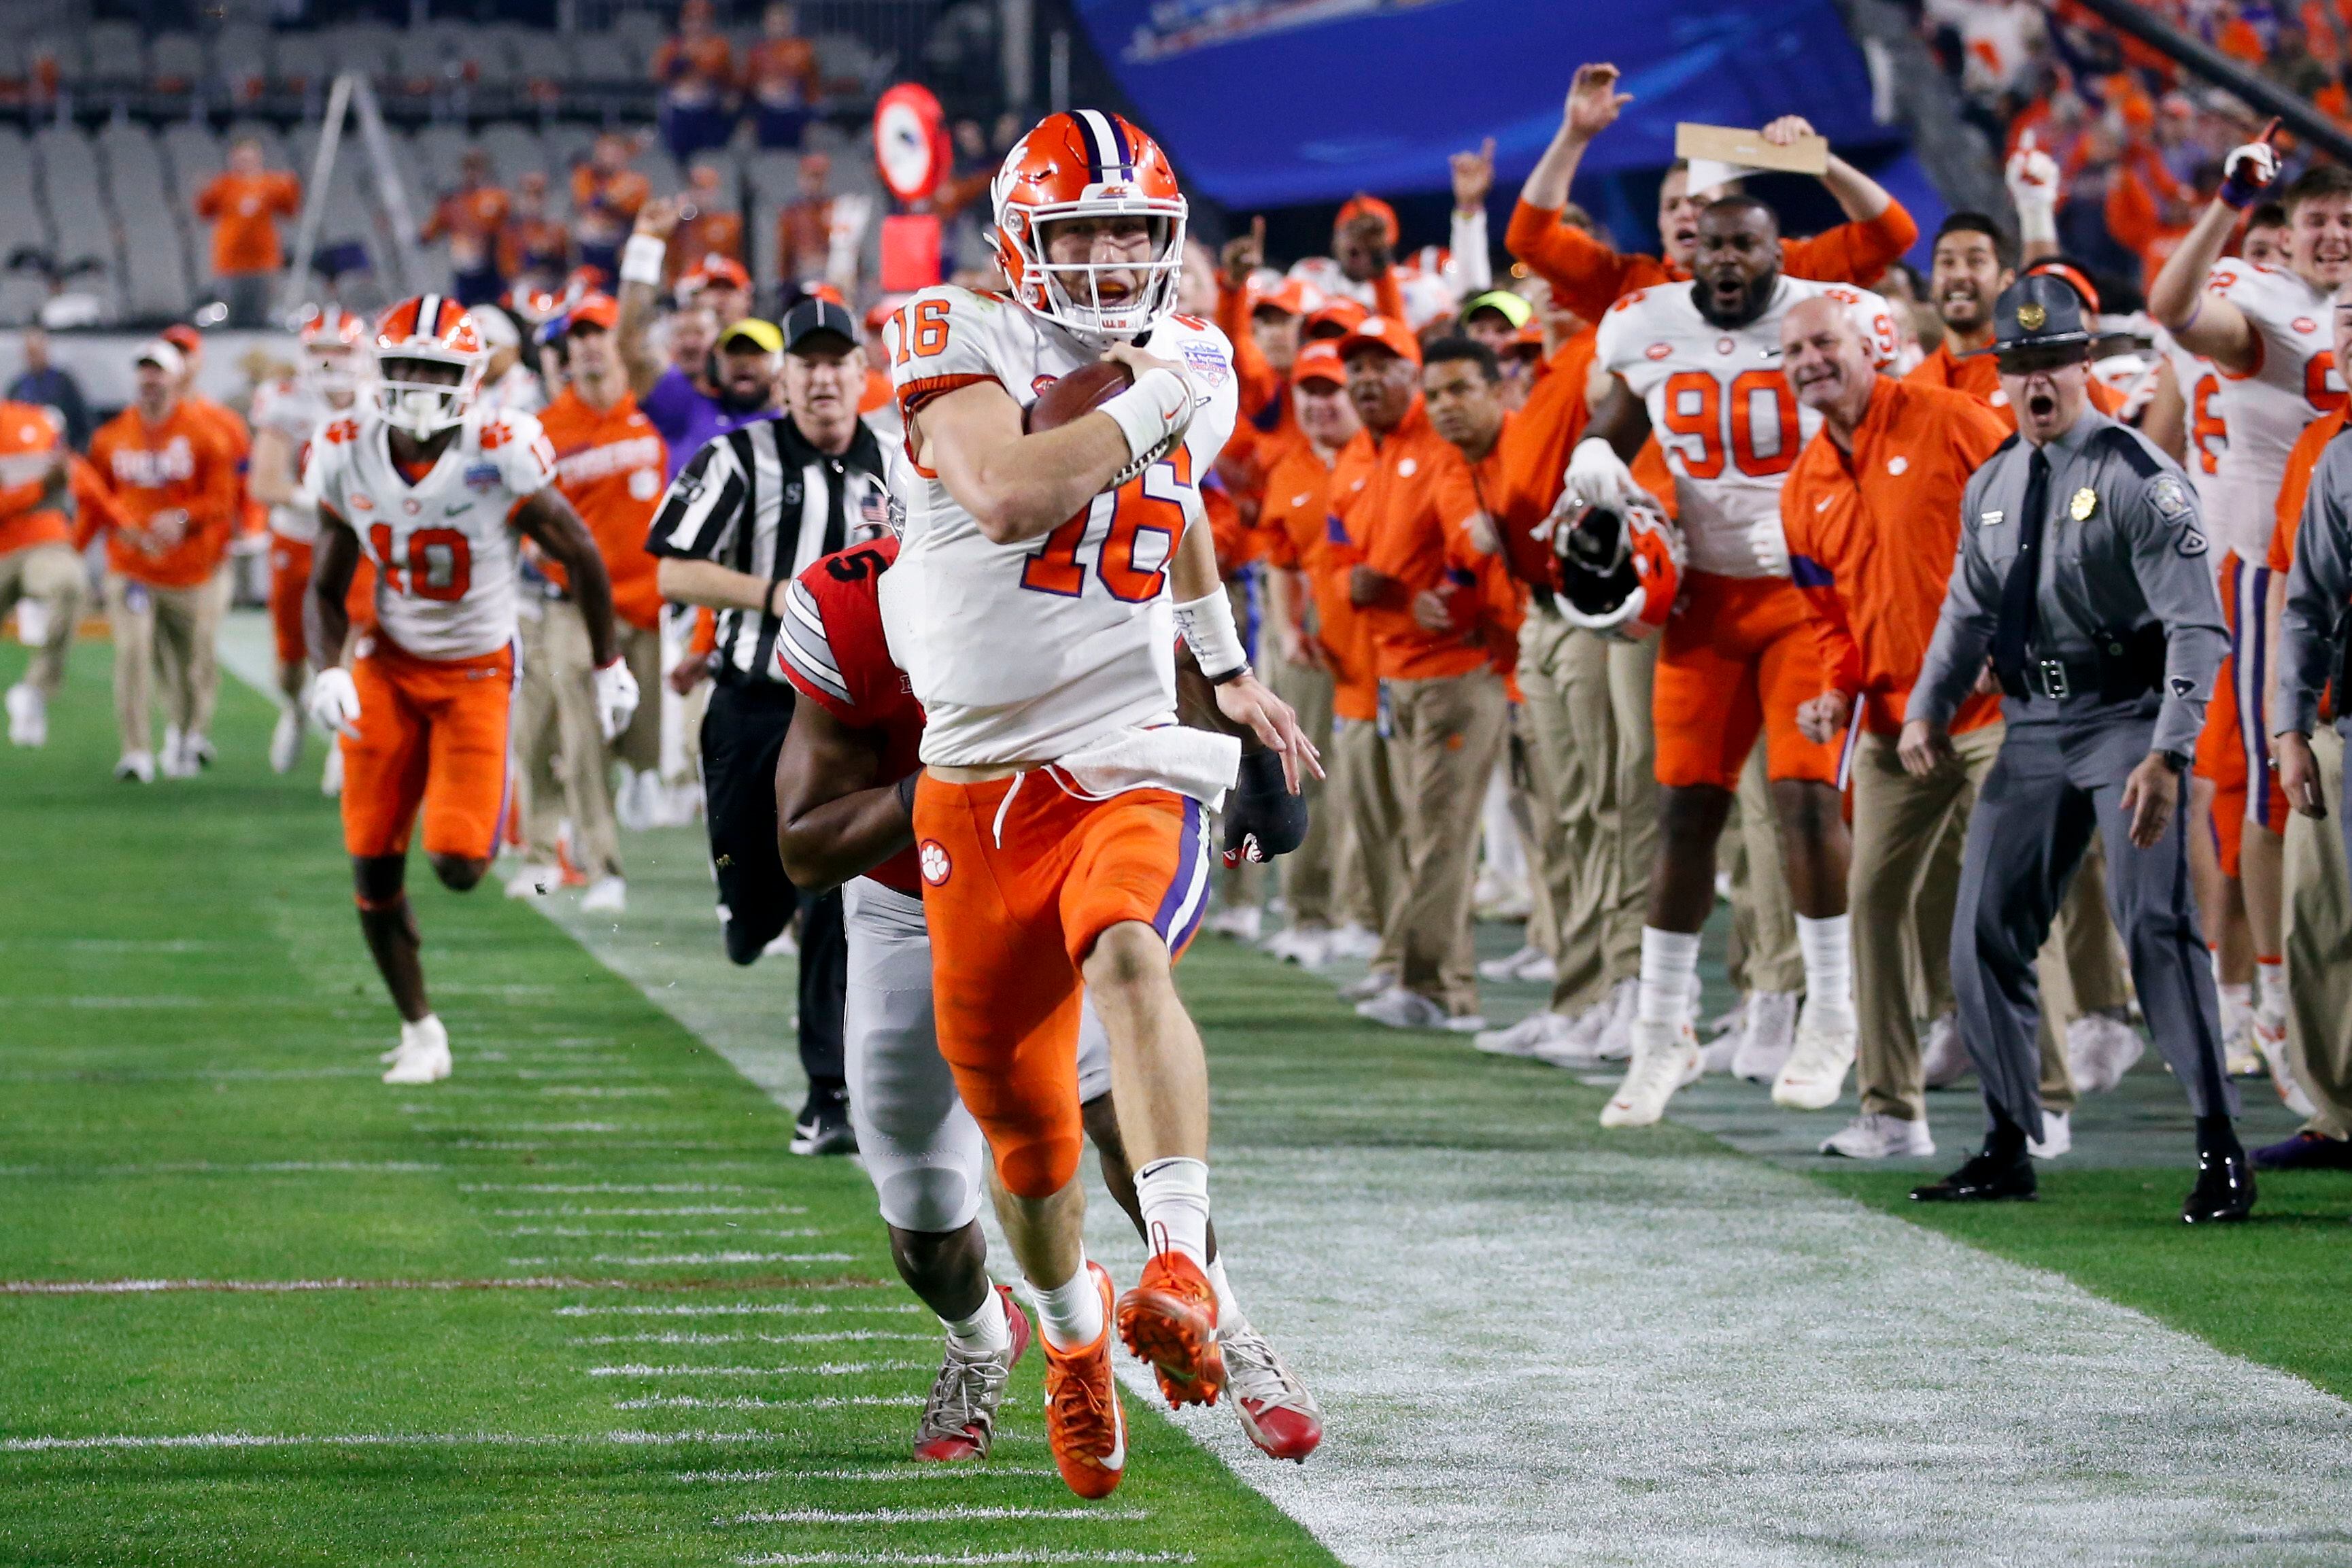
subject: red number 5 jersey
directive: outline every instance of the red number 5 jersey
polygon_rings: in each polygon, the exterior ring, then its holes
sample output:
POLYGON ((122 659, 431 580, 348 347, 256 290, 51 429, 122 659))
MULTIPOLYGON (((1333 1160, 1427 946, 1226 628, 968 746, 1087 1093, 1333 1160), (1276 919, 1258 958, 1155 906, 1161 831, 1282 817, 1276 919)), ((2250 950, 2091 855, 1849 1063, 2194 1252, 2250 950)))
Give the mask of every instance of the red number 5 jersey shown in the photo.
POLYGON ((1778 282, 1769 305, 1757 320, 1734 329, 1718 326, 1701 316, 1688 284, 1662 285, 1626 295, 1606 312, 1597 333, 1596 361, 1643 400, 1675 483, 1677 512, 1692 570, 1746 579, 1787 574, 1785 542, 1778 542, 1780 486, 1805 443, 1819 427, 1821 416, 1800 405, 1780 368, 1780 326, 1786 312, 1801 300, 1826 296, 1844 302, 1878 363, 1891 363, 1897 349, 1892 308, 1877 295, 1849 286, 1783 277, 1778 282), (1759 530, 1777 542, 1769 552, 1758 547, 1759 530))
MULTIPOLYGON (((1195 480, 1212 467, 1235 423, 1238 395, 1228 342, 1213 325, 1179 315, 1160 322, 1139 347, 1186 368, 1197 402, 1182 447, 1116 490, 1103 494, 1041 540, 995 545, 936 476, 908 462, 894 464, 892 493, 905 511, 904 548, 881 593, 889 644, 929 716, 921 755, 928 763, 978 766, 1055 760, 1123 728, 1174 716, 1173 623, 1165 569, 1185 528, 1205 517, 1195 480)), ((929 398, 980 382, 997 383, 1025 409, 1047 384, 1101 355, 1004 297, 946 286, 919 293, 885 330, 898 403, 910 423, 929 398)))
POLYGON ((312 442, 306 484, 322 505, 353 529, 377 569, 377 629, 404 651, 428 660, 461 659, 489 654, 516 635, 516 546, 511 517, 520 502, 553 480, 553 453, 535 417, 517 411, 489 412, 468 410, 457 435, 426 474, 412 483, 390 456, 385 422, 371 413, 333 420, 312 442))

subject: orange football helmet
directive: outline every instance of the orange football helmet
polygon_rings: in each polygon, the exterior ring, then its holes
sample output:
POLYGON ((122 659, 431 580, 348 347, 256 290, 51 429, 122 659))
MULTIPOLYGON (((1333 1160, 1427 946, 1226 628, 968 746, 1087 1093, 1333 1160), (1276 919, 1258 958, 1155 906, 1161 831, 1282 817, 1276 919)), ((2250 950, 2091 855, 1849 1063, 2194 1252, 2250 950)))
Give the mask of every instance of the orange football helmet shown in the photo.
POLYGON ((374 344, 377 378, 375 406, 386 419, 423 441, 461 421, 472 404, 483 374, 487 356, 484 342, 474 318, 457 300, 441 295, 426 295, 405 300, 388 310, 377 323, 374 344))
POLYGON ((304 356, 304 377, 317 390, 339 401, 354 393, 362 378, 369 327, 362 318, 338 305, 307 307, 297 328, 304 356))
POLYGON ((1033 313, 1088 340, 1129 340, 1151 329, 1174 310, 1182 260, 1187 206, 1167 157, 1153 141, 1123 117, 1099 110, 1085 110, 1050 114, 1011 149, 992 185, 996 254, 1016 300, 1033 313), (1061 220, 1140 216, 1148 226, 1151 249, 1147 261, 1051 261, 1051 226, 1061 220), (1105 300, 1101 286, 1115 272, 1138 279, 1116 300, 1105 300))
POLYGON ((1679 527, 1660 510, 1645 504, 1603 506, 1582 502, 1571 490, 1564 494, 1549 519, 1560 614, 1570 624, 1613 640, 1639 642, 1658 632, 1678 599, 1685 555, 1679 527))

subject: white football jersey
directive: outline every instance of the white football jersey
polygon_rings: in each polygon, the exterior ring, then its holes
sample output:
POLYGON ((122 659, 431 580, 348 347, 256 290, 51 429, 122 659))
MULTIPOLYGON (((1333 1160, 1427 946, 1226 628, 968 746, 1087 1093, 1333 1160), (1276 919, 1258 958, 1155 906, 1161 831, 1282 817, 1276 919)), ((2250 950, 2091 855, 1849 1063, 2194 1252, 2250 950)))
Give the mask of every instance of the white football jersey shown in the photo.
POLYGON ((2185 453, 2183 466, 2198 495, 2202 514, 2210 517, 2221 503, 2221 465, 2229 447, 2229 432, 2221 404, 2223 379, 2218 366, 2210 359, 2183 349, 2161 325, 2151 323, 2150 331, 2156 349, 2170 367, 2184 405, 2185 453))
POLYGON ((318 430, 339 413, 307 378, 294 375, 257 388, 251 407, 251 426, 257 436, 264 429, 276 430, 290 443, 298 498, 293 504, 270 507, 268 521, 271 532, 292 541, 311 543, 317 536, 316 496, 307 489, 309 447, 318 430))
POLYGON ((375 609, 379 629, 402 649, 422 658, 450 660, 488 655, 516 636, 517 535, 510 517, 520 502, 554 480, 554 454, 535 416, 519 412, 493 413, 469 408, 457 434, 425 477, 411 484, 391 458, 385 422, 371 411, 331 421, 313 442, 307 483, 317 498, 356 532, 378 572, 375 609))
MULTIPOLYGON (((1160 323, 1139 347, 1185 366, 1197 396, 1182 446, 1043 538, 1014 544, 992 544, 942 482, 905 456, 892 463, 891 497, 905 517, 901 556, 882 584, 885 623, 892 651, 928 714, 921 757, 931 764, 981 766, 1053 760, 1131 725, 1166 721, 1174 715, 1173 620, 1166 569, 1185 527, 1207 524, 1198 489, 1230 435, 1238 409, 1229 342, 1214 326, 1181 315, 1160 323)), ((927 398, 977 382, 996 382, 1025 409, 1051 382, 1101 355, 1004 296, 942 286, 920 292, 884 329, 900 410, 916 416, 927 398)))
MULTIPOLYGON (((1675 484, 1678 519, 1693 570, 1744 579, 1787 574, 1767 564, 1754 540, 1759 527, 1779 528, 1780 486, 1804 445, 1820 426, 1821 416, 1799 404, 1780 368, 1780 322, 1800 300, 1826 296, 1847 306, 1878 364, 1891 364, 1900 349, 1892 308, 1881 296, 1850 286, 1781 277, 1768 309, 1755 321, 1735 329, 1716 325, 1699 313, 1691 283, 1667 283, 1625 295, 1606 311, 1598 331, 1596 361, 1643 399, 1675 484)), ((1776 556, 1786 563, 1785 541, 1776 556)))
POLYGON ((2206 289, 2236 304, 2255 331, 2260 363, 2249 375, 2222 377, 2220 410, 2230 432, 2226 451, 2219 465, 2219 503, 2207 514, 2208 529, 2221 545, 2250 562, 2264 560, 2274 522, 2275 500, 2294 445, 2309 421, 2343 405, 2347 391, 2332 353, 2332 310, 2327 291, 2313 288, 2293 272, 2230 258, 2210 272, 2206 289))

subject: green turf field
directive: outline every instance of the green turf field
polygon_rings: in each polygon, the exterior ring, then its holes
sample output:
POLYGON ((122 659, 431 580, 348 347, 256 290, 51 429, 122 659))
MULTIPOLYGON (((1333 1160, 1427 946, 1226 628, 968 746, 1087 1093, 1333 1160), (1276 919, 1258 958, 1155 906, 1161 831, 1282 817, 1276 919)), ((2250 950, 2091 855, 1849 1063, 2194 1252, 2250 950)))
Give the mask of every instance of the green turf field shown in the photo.
MULTIPOLYGON (((1511 1468, 1486 1453, 1391 1449, 1360 1421, 1302 1472, 1234 1453, 1221 1411, 1175 1426, 1130 1395, 1129 1479, 1106 1504, 1072 1499, 1051 1472, 1037 1423, 1034 1362, 1016 1380, 1003 1439, 987 1473, 920 1469, 902 1458, 936 1331, 894 1282, 868 1187, 856 1166, 782 1153, 789 1114, 713 1049, 774 1040, 792 1007, 788 970, 716 963, 706 876, 680 835, 633 845, 631 911, 623 930, 586 931, 627 982, 495 885, 467 898, 418 891, 436 1004, 458 1053, 459 1077, 428 1089, 388 1090, 374 1079, 394 1023, 353 926, 332 812, 309 764, 283 781, 261 763, 270 711, 249 689, 225 682, 220 764, 196 782, 137 788, 107 779, 113 752, 103 645, 83 645, 47 752, 0 751, 0 1563, 1332 1563, 1291 1514, 1329 1525, 1383 1464, 1423 1474, 1432 1506, 1511 1468)), ((1476 1057, 1465 1041, 1361 1026, 1333 1002, 1327 983, 1204 938, 1183 971, 1210 1047, 1244 1298, 1288 1261, 1296 1215, 1265 1197, 1292 1184, 1339 1215, 1352 1191, 1410 1176, 1433 1190, 1401 1237, 1398 1266, 1425 1290, 1457 1283, 1478 1310, 1511 1299, 1444 1269, 1491 1269, 1503 1281, 1534 1251, 1508 1231, 1455 1238, 1454 1251, 1403 1252, 1521 1204, 1518 1213, 1621 1213, 1673 1235, 1720 1237, 1730 1258, 1743 1227, 1741 1176, 1776 1204, 1804 1185, 1685 1125, 1607 1135, 1594 1124, 1604 1089, 1552 1068, 1476 1057)), ((1822 1185, 2005 1258, 2053 1272, 2236 1354, 2352 1394, 2342 1303, 2352 1285, 2352 1180, 2265 1178, 2263 1223, 2222 1236, 2181 1227, 2184 1168, 2043 1172, 2043 1201, 1994 1211, 1916 1210, 1901 1198, 1916 1173, 1841 1168, 1817 1173, 1822 1185)), ((1735 1515, 1735 1542, 1758 1518, 1741 1488, 1776 1460, 1742 1458, 1736 1393, 1706 1392, 1691 1482, 1735 1515)), ((1573 1377, 1622 1360, 1623 1330, 1580 1341, 1581 1321, 1536 1335, 1573 1377)), ((1640 1455, 1598 1453, 1603 1500, 1668 1493, 1640 1455)), ((1853 1541, 1877 1537, 1786 1534, 1775 1561, 1864 1561, 1853 1541)), ((1511 1324, 1444 1319, 1451 1354, 1507 1341, 1511 1324)), ((1559 1510, 1563 1529, 1623 1527, 1551 1494, 1504 1505, 1559 1510)), ((1357 1411, 1431 1391, 1392 1383, 1332 1389, 1357 1411)), ((1398 1535, 1379 1561, 1480 1562, 1398 1535)), ((1747 1342, 1727 1337, 1720 1380, 1735 1392, 1752 1363, 1747 1342)), ((1958 1151, 1968 1118, 1937 1100, 1939 1138, 1958 1151)), ((1284 1325, 1303 1363, 1318 1363, 1297 1308, 1284 1325)), ((1887 1223, 1825 1196, 1829 1224, 1887 1223)), ((1812 1265, 1832 1291, 1853 1265, 1830 1253, 1812 1265)), ((1335 1300, 1322 1323, 1339 1334, 1363 1300, 1335 1300)), ((21 650, 0 647, 0 685, 22 668, 21 650)))
MULTIPOLYGON (((1130 1397, 1131 1469, 1114 1499, 1082 1504, 1054 1477, 1039 1427, 1037 1358, 1017 1377, 994 1463, 949 1479, 903 1456, 937 1360, 937 1332, 891 1276, 867 1182, 856 1165, 786 1156, 786 1112, 541 916, 496 894, 417 893, 436 1001, 457 1037, 459 1077, 430 1089, 389 1090, 375 1079, 394 1024, 355 931, 332 811, 303 773, 280 781, 262 763, 270 711, 248 689, 224 681, 217 767, 198 782, 142 787, 114 784, 104 646, 81 646, 46 752, 0 751, 0 1563, 724 1563, 989 1552, 1139 1553, 1130 1560, 1312 1564, 1332 1559, 1209 1455, 1130 1397)), ((14 647, 0 654, 0 685, 23 668, 14 647)))

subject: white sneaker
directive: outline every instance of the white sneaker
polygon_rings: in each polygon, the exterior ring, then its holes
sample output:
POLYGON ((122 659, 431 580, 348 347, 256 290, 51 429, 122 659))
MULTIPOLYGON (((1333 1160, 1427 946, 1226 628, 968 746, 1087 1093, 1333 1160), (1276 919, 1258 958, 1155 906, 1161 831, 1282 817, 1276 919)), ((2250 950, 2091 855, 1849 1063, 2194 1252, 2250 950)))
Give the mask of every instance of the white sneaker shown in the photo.
POLYGON ((2145 1051, 2145 1042, 2137 1031, 2120 1017, 2096 1011, 2075 1020, 2066 1030, 2065 1050, 2070 1072, 2078 1092, 2102 1092, 2112 1090, 2145 1051))
POLYGON ((1378 955, 1381 943, 1381 933, 1352 922, 1334 929, 1329 934, 1327 945, 1327 959, 1368 962, 1378 955))
POLYGON ((156 776, 156 765, 153 754, 144 750, 124 752, 114 768, 113 776, 119 780, 146 784, 152 783, 156 776))
POLYGON ((1924 1087, 1934 1090, 1949 1087, 1971 1070, 1972 1066, 1958 1026, 1956 1011, 1948 1010, 1930 1024, 1921 1052, 1924 1087))
POLYGON ((1375 971, 1339 988, 1338 994, 1341 1000, 1351 1003, 1360 1003, 1381 995, 1395 985, 1394 975, 1375 971))
POLYGON ((1570 1037, 1574 1026, 1571 1020, 1546 1008, 1531 1014, 1517 1024, 1503 1029, 1490 1029, 1475 1035, 1473 1047, 1483 1053, 1528 1058, 1544 1055, 1544 1047, 1563 1043, 1570 1037))
POLYGON ((195 731, 185 736, 182 744, 183 759, 192 776, 198 771, 210 766, 216 758, 216 750, 206 735, 195 731))
POLYGON ((44 746, 47 739, 46 700, 42 693, 28 682, 19 682, 10 687, 5 695, 11 744, 26 747, 44 746))
POLYGON ((1508 983, 1529 977, 1522 975, 1521 970, 1529 964, 1539 963, 1549 970, 1551 963, 1542 952, 1530 943, 1503 957, 1478 962, 1476 971, 1480 978, 1497 983, 1508 983))
POLYGON ((1731 1075, 1741 1040, 1738 1031, 1728 1031, 1701 1047, 1701 1075, 1731 1075))
POLYGON ((344 765, 341 747, 337 738, 330 736, 328 741, 326 759, 320 780, 320 794, 328 799, 339 798, 343 787, 344 765))
POLYGON ((625 909, 625 881, 619 875, 607 875, 595 879, 583 895, 580 908, 584 912, 623 914, 625 909))
POLYGON ((1506 922, 1527 920, 1532 910, 1532 897, 1526 883, 1503 877, 1490 869, 1478 878, 1474 888, 1474 916, 1481 921, 1506 922))
POLYGON ((1819 1110, 1834 1104, 1842 1094, 1844 1079, 1855 1058, 1859 1034, 1851 1011, 1823 1018, 1811 1005, 1806 1005, 1798 1029, 1794 1047, 1773 1083, 1771 1097, 1775 1103, 1788 1109, 1819 1110))
POLYGON ((2225 1071, 2231 1078, 2252 1078, 2265 1073, 2266 1066, 2255 1041, 2253 1010, 2250 1007, 2231 1002, 2224 998, 2221 1012, 2221 1020, 2224 1040, 2225 1071))
POLYGON ((1288 927, 1263 943, 1263 950, 1281 962, 1296 963, 1308 970, 1319 969, 1326 963, 1330 931, 1321 928, 1288 927))
POLYGON ((2029 1139, 2026 1145, 2031 1157, 2047 1160, 2062 1156, 2072 1151, 2071 1113, 2045 1110, 2042 1114, 2042 1136, 2039 1139, 2029 1139))
POLYGON ((2284 1016, 2273 1020, 2257 1009, 2253 1023, 2253 1040, 2269 1070, 2273 1084, 2284 1104, 2297 1116, 2308 1119, 2317 1114, 2314 1102, 2294 1075, 2287 1050, 2287 1028, 2284 1016))
POLYGON ((652 786, 657 786, 656 774, 625 768, 623 781, 614 796, 614 808, 616 823, 622 829, 634 832, 644 831, 655 825, 652 786))
POLYGON ((182 779, 194 776, 199 770, 195 762, 189 757, 184 737, 177 726, 167 726, 158 763, 159 775, 166 779, 182 779))
POLYGON ((1734 1058, 1733 1071, 1737 1076, 1764 1084, 1775 1083, 1795 1047, 1800 997, 1797 993, 1752 991, 1747 999, 1739 1049, 1734 1058))
POLYGON ((290 706, 281 710, 274 727, 268 752, 269 765, 273 773, 282 775, 290 772, 299 761, 304 736, 305 721, 298 708, 290 706))
MULTIPOLYGON (((1614 1000, 1612 995, 1586 1007, 1566 1021, 1566 1028, 1535 1053, 1539 1059, 1564 1069, 1576 1070, 1597 1066, 1603 1059, 1599 1053, 1604 1037, 1615 1018, 1614 1000)), ((1630 1040, 1624 1053, 1630 1055, 1630 1040)))
POLYGON ((1729 1009, 1710 1021, 1703 1027, 1709 1036, 1731 1035, 1737 1037, 1745 1031, 1748 995, 1743 991, 1729 1009))
POLYGON ((392 1085, 425 1085, 450 1078, 453 1065, 446 1029, 436 1016, 428 1015, 424 1020, 402 1025, 399 1045, 382 1080, 392 1085))
POLYGON ((783 930, 761 949, 761 955, 767 957, 796 957, 800 952, 793 928, 788 922, 783 930))
POLYGON ((1638 981, 1629 978, 1619 982, 1612 989, 1608 1002, 1609 1015, 1596 1028, 1591 1049, 1596 1061, 1615 1061, 1630 1059, 1633 1052, 1633 1029, 1638 1012, 1638 981))
POLYGON ((504 886, 505 895, 511 900, 544 896, 553 891, 561 884, 562 869, 553 864, 527 862, 508 879, 504 886))
POLYGON ((1522 951, 1526 953, 1517 968, 1515 977, 1520 983, 1550 985, 1558 977, 1557 967, 1552 958, 1538 950, 1530 948, 1522 951))
POLYGON ((1204 923, 1209 931, 1216 934, 1245 942, 1254 943, 1259 940, 1263 920, 1262 911, 1256 905, 1223 909, 1210 916, 1204 923))
POLYGON ((1608 1128, 1646 1126, 1657 1122, 1673 1094, 1699 1077, 1698 1047, 1695 1031, 1687 1022, 1673 1025, 1637 1021, 1633 1027, 1633 1062, 1622 1082, 1601 1113, 1600 1124, 1608 1128))
POLYGON ((1401 986, 1392 986, 1378 995, 1357 1005, 1355 1010, 1360 1016, 1392 1028, 1440 1028, 1445 1026, 1448 1017, 1445 1010, 1426 997, 1401 986))
POLYGON ((1926 1121, 1907 1121, 1884 1113, 1865 1112, 1853 1119, 1844 1129, 1824 1141, 1818 1149, 1821 1154, 1855 1159, 1873 1160, 1896 1156, 1927 1156, 1936 1152, 1926 1121))

